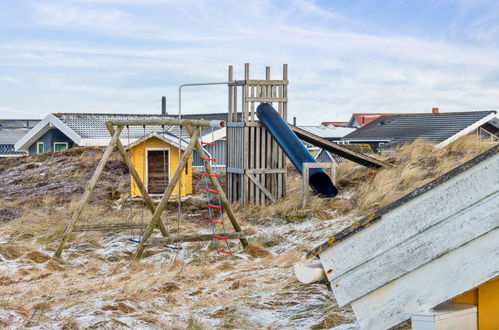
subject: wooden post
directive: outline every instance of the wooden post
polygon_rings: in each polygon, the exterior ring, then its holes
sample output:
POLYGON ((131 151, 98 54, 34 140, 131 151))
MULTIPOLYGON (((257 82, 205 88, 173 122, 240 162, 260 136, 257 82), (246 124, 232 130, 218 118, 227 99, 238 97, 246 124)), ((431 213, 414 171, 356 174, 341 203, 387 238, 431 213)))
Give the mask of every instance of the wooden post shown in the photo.
POLYGON ((336 167, 336 163, 332 162, 303 162, 302 179, 301 195, 302 203, 302 207, 305 207, 308 195, 308 191, 309 179, 310 168, 316 168, 329 169, 329 175, 331 180, 335 185, 335 181, 334 177, 333 172, 336 167))
MULTIPOLYGON (((138 247, 136 251, 135 258, 138 259, 140 258, 143 252, 145 247, 145 243, 152 233, 155 227, 160 220, 161 214, 166 206, 175 186, 179 181, 184 169, 188 162, 188 160, 191 155, 193 151, 195 146, 199 144, 198 138, 202 129, 198 127, 194 132, 190 125, 187 126, 189 132, 191 136, 191 140, 178 165, 162 197, 160 202, 155 211, 150 222, 146 228, 142 236, 138 247)), ((199 153, 200 157, 203 153, 199 153)))
MULTIPOLYGON (((236 232, 242 232, 242 229, 239 224, 233 212, 230 204, 218 180, 212 176, 208 176, 211 182, 215 188, 214 189, 219 191, 220 200, 221 200, 223 207, 229 218, 233 227, 236 232)), ((200 143, 196 140, 195 148, 199 156, 203 155, 203 151, 200 143)), ((207 174, 213 174, 213 170, 209 161, 205 161, 205 166, 207 174)), ((240 238, 240 241, 244 248, 248 247, 248 242, 246 238, 240 238)), ((193 128, 187 125, 187 129, 189 134, 193 135, 193 128)))
POLYGON ((301 191, 302 199, 302 207, 305 207, 308 193, 309 175, 309 164, 311 163, 303 163, 302 176, 302 187, 301 191))
MULTIPOLYGON (((145 203, 148 208, 153 215, 156 209, 153 202, 148 193, 146 188, 141 180, 140 176, 135 169, 129 155, 125 150, 119 138, 116 143, 117 149, 124 161, 128 168, 130 173, 137 185, 141 193, 145 203)), ((158 226, 163 235, 163 236, 167 236, 167 231, 162 221, 158 221, 158 226)), ((106 122, 106 126, 110 133, 114 135, 115 130, 110 122, 106 122)))
POLYGON ((55 251, 54 257, 60 258, 63 250, 66 244, 69 239, 74 227, 79 219, 84 208, 88 201, 99 178, 116 144, 123 129, 123 127, 119 126, 113 135, 109 144, 105 150, 103 155, 87 186, 85 191, 76 208, 63 234, 61 242, 56 252, 55 251))

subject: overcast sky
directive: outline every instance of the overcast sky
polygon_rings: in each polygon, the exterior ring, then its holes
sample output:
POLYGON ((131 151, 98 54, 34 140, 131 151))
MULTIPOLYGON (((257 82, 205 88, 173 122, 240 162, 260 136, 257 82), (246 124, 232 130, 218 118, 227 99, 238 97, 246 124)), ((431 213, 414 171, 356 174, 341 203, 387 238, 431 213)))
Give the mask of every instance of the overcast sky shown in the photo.
MULTIPOLYGON (((242 79, 243 62, 252 63, 252 78, 264 77, 264 65, 271 65, 273 79, 281 78, 283 63, 289 63, 289 112, 302 124, 316 124, 328 120, 348 120, 352 112, 428 112, 436 105, 443 111, 499 109, 499 2, 474 0, 312 1, 156 0, 0 0, 0 118, 41 118, 50 112, 96 112, 151 113, 159 112, 161 95, 167 96, 168 112, 177 112, 177 86, 186 82, 225 81, 228 64, 235 64, 236 78, 242 79)), ((227 92, 225 87, 217 86, 192 90, 185 94, 185 113, 226 111, 227 92)))

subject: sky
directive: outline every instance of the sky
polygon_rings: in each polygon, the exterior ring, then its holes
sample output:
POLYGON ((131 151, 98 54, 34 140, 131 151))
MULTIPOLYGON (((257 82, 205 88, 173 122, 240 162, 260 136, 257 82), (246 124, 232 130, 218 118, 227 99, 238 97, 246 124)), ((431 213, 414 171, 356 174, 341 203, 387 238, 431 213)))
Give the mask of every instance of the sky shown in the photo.
MULTIPOLYGON (((476 0, 389 0, 379 1, 323 0, 319 1, 291 0, 259 0, 245 1, 223 0, 0 0, 0 118, 41 118, 52 112, 160 113, 161 96, 166 96, 168 113, 177 113, 178 85, 185 83, 227 80, 227 65, 234 65, 236 79, 243 79, 243 63, 251 63, 250 78, 263 79, 266 65, 272 66, 272 79, 282 78, 282 63, 289 64, 289 118, 296 116, 299 125, 316 125, 323 121, 348 120, 353 112, 430 112, 433 106, 444 112, 499 109, 499 2, 476 0)), ((227 112, 227 88, 222 86, 185 89, 182 102, 184 113, 227 112)))

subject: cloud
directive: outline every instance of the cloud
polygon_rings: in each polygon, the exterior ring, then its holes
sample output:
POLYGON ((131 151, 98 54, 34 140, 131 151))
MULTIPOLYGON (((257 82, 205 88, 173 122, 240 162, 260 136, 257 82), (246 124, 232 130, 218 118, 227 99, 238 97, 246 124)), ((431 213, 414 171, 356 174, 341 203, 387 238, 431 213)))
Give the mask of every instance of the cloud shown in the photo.
MULTIPOLYGON (((46 1, 33 7, 37 26, 41 29, 36 38, 23 37, 16 41, 0 42, 0 68, 8 77, 16 77, 20 88, 0 77, 0 87, 9 87, 9 100, 23 95, 22 85, 40 97, 40 111, 97 111, 157 112, 161 94, 167 96, 170 108, 176 103, 178 85, 185 82, 226 80, 227 64, 236 64, 236 77, 242 78, 242 63, 252 62, 252 77, 263 78, 265 65, 273 65, 272 77, 279 77, 282 63, 290 63, 290 116, 297 116, 300 123, 313 124, 324 120, 347 119, 351 112, 366 111, 408 112, 429 111, 432 106, 439 106, 444 110, 496 108, 499 78, 489 74, 499 70, 499 46, 483 43, 491 37, 485 32, 490 20, 479 14, 464 27, 449 26, 449 30, 477 33, 472 43, 468 39, 438 38, 398 33, 352 15, 349 11, 327 8, 316 2, 297 0, 287 3, 272 1, 235 2, 231 1, 150 1, 145 5, 133 0, 93 0, 60 2, 46 1)), ((186 90, 185 110, 191 112, 222 111, 226 110, 226 87, 186 90)))

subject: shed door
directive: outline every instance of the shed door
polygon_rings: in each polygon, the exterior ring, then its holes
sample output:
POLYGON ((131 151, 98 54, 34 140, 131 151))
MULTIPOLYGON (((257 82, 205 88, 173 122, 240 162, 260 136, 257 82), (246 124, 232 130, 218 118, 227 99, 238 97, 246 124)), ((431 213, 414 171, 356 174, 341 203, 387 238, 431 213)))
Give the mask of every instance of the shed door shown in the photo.
POLYGON ((148 160, 147 164, 148 170, 148 192, 152 194, 163 194, 168 184, 168 180, 169 174, 168 168, 169 150, 148 150, 147 153, 148 160))

